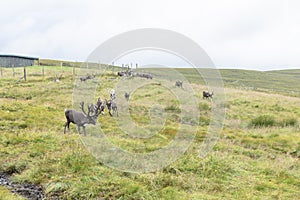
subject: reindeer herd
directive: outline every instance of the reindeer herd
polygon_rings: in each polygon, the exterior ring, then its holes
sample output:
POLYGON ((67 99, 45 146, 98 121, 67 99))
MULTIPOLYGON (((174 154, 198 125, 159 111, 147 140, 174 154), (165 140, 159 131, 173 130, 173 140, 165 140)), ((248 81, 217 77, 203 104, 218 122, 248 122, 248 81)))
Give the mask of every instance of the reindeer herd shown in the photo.
MULTIPOLYGON (((100 97, 95 104, 91 104, 87 106, 87 113, 84 107, 85 107, 83 100, 80 104, 81 111, 77 111, 73 109, 65 109, 65 116, 67 121, 64 126, 64 135, 66 132, 66 127, 69 130, 70 123, 77 125, 78 133, 81 134, 80 129, 82 126, 85 136, 86 132, 85 127, 89 124, 96 125, 97 119, 100 114, 104 114, 105 108, 106 107, 110 116, 112 117, 114 116, 118 117, 118 109, 116 101, 116 93, 114 89, 109 91, 110 98, 109 100, 105 99, 104 102, 100 97)), ((208 99, 212 100, 213 96, 213 92, 203 91, 203 99, 208 99)), ((120 76, 133 76, 133 71, 126 71, 124 72, 118 72, 117 75, 120 76)), ((95 75, 88 75, 85 77, 80 77, 80 82, 95 78, 95 75)), ((149 74, 145 74, 137 73, 136 76, 149 79, 154 78, 149 74)), ((177 80, 175 83, 175 87, 183 88, 183 81, 177 80)), ((125 92, 124 97, 128 102, 130 98, 130 93, 125 92)))

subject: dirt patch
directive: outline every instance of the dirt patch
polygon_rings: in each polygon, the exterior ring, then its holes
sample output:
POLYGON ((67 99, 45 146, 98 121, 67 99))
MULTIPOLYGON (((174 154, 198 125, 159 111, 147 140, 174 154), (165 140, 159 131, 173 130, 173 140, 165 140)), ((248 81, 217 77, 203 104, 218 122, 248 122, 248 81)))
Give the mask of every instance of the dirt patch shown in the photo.
POLYGON ((0 173, 0 186, 4 186, 10 190, 12 192, 22 196, 28 199, 33 200, 39 200, 44 198, 45 197, 43 187, 39 185, 30 184, 26 184, 14 183, 10 180, 10 175, 6 173, 0 173))

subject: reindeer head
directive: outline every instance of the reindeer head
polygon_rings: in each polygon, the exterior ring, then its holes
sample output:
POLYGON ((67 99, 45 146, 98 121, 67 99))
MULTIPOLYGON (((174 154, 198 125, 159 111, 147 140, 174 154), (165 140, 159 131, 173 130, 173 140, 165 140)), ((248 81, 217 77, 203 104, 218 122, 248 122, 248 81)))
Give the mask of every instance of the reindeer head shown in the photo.
POLYGON ((88 113, 85 112, 84 106, 84 102, 81 102, 80 105, 81 109, 85 116, 88 121, 89 124, 91 124, 95 125, 96 123, 97 117, 99 116, 100 112, 100 105, 95 105, 97 106, 93 105, 94 104, 88 106, 88 113))

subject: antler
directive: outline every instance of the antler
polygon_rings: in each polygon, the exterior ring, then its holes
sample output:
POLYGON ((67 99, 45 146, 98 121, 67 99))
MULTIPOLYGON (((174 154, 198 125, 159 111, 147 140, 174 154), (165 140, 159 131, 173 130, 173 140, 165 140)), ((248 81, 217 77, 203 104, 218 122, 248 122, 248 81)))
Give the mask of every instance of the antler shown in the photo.
POLYGON ((91 117, 96 117, 100 114, 100 110, 101 104, 99 104, 97 103, 94 113, 96 113, 91 117))
POLYGON ((83 100, 80 104, 81 109, 85 115, 90 116, 90 108, 89 106, 88 111, 87 115, 84 109, 84 102, 83 100))
POLYGON ((101 106, 103 104, 103 100, 99 97, 97 101, 97 106, 101 106))

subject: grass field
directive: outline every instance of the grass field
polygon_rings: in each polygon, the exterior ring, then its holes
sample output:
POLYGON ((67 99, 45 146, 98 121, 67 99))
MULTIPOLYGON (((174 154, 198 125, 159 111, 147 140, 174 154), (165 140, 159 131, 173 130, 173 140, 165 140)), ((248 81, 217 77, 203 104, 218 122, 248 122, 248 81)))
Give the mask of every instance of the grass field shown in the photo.
MULTIPOLYGON (((72 107, 72 96, 74 85, 73 67, 49 67, 44 67, 45 73, 44 80, 41 74, 42 68, 27 67, 28 76, 27 81, 21 80, 22 68, 16 70, 15 78, 11 76, 11 69, 4 69, 0 82, 0 172, 11 173, 14 182, 41 184, 44 188, 48 199, 56 197, 60 199, 300 199, 300 99, 299 70, 262 72, 238 70, 221 70, 225 85, 226 101, 226 117, 221 135, 214 148, 205 158, 199 158, 198 151, 207 133, 212 105, 210 101, 202 99, 202 91, 207 89, 202 80, 198 79, 191 69, 178 69, 189 80, 197 98, 201 115, 194 141, 183 156, 170 165, 155 172, 140 174, 116 171, 110 168, 93 157, 82 143, 73 124, 70 133, 63 135, 63 127, 65 122, 64 109, 72 107), (62 74, 60 81, 56 83, 55 76, 62 74)), ((130 115, 139 126, 146 126, 150 121, 148 113, 150 103, 158 101, 167 113, 165 127, 156 136, 147 140, 132 138, 122 132, 118 125, 107 113, 97 118, 102 129, 113 144, 130 152, 147 153, 165 146, 175 137, 178 129, 180 105, 175 96, 161 88, 158 83, 145 86, 131 96, 130 115)), ((97 87, 96 95, 105 98, 109 97, 107 89, 112 87, 121 78, 115 78, 111 71, 106 71, 102 77, 101 85, 97 87)), ((22 199, 22 197, 12 194, 5 187, 0 187, 0 199, 22 199)), ((123 98, 122 94, 117 98, 123 98)))

